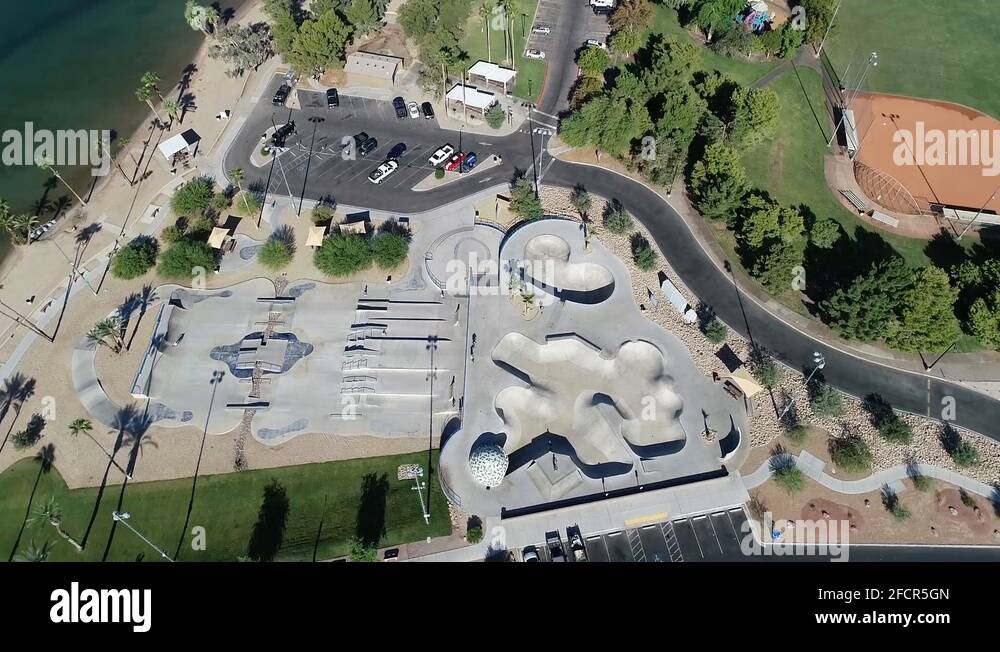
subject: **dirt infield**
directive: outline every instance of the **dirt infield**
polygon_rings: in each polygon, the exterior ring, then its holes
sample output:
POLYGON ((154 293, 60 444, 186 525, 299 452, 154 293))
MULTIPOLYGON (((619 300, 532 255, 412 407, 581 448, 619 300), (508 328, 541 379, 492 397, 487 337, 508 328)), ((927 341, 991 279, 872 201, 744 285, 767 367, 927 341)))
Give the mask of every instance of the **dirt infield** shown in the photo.
POLYGON ((861 148, 854 167, 858 183, 871 200, 894 211, 913 214, 915 204, 925 211, 934 203, 977 211, 981 206, 1000 212, 1000 141, 1000 121, 967 107, 952 103, 880 94, 862 94, 855 102, 854 109, 861 148))

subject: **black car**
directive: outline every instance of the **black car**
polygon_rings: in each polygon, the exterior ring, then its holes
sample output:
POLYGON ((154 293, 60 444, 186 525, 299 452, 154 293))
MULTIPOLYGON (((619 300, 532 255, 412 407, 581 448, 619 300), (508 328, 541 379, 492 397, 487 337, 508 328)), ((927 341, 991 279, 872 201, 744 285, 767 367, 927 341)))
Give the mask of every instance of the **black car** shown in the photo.
POLYGON ((369 135, 365 132, 361 132, 353 136, 355 147, 359 148, 369 139, 369 135))
POLYGON ((605 7, 593 6, 593 13, 596 15, 608 15, 612 13, 613 9, 609 7, 605 7))
POLYGON ((401 96, 396 96, 392 101, 393 107, 394 107, 397 118, 402 119, 407 117, 408 113, 405 101, 401 96))
POLYGON ((358 149, 358 154, 361 156, 365 156, 370 153, 377 148, 378 144, 377 139, 373 138, 369 138, 362 143, 358 149))
POLYGON ((407 147, 405 143, 396 143, 389 151, 386 157, 387 160, 392 159, 397 159, 403 155, 406 151, 407 147))
POLYGON ((282 84, 276 92, 272 100, 273 105, 278 106, 284 105, 292 89, 287 84, 282 84))
POLYGON ((326 91, 327 104, 328 108, 332 108, 339 107, 339 97, 338 92, 335 88, 331 88, 326 91))
POLYGON ((430 119, 434 118, 434 111, 432 106, 430 102, 425 102, 421 105, 421 109, 425 119, 430 119))
POLYGON ((272 145, 276 147, 284 147, 285 142, 288 137, 295 132, 295 125, 294 121, 292 121, 283 125, 276 130, 272 136, 272 145))

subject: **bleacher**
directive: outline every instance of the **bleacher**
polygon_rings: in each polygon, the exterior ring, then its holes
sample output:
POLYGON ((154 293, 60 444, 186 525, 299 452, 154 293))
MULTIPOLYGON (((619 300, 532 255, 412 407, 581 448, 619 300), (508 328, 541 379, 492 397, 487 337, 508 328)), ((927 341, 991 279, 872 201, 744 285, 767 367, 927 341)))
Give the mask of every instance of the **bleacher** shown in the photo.
POLYGON ((894 228, 899 226, 899 220, 893 217, 880 212, 876 210, 872 212, 871 217, 875 220, 894 228))
POLYGON ((847 189, 840 189, 840 193, 855 207, 859 214, 868 212, 870 208, 866 201, 851 190, 847 189))

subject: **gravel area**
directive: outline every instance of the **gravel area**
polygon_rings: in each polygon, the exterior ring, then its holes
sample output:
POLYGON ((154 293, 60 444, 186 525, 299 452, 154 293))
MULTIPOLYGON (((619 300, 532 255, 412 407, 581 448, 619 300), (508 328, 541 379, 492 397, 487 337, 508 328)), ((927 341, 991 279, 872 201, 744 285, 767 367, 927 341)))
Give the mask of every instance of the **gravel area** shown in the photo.
MULTIPOLYGON (((870 446, 874 457, 873 470, 883 470, 911 459, 949 469, 988 484, 1000 481, 1000 443, 980 435, 957 428, 961 435, 973 441, 980 454, 980 464, 967 468, 957 467, 940 444, 941 424, 935 420, 907 414, 900 415, 913 429, 913 442, 906 446, 889 443, 879 436, 860 400, 842 393, 843 413, 838 419, 824 419, 812 415, 802 373, 782 366, 782 380, 774 392, 775 399, 782 407, 791 397, 800 422, 818 426, 835 436, 848 432, 859 434, 870 446)), ((697 367, 708 376, 715 372, 725 377, 729 372, 715 354, 723 345, 710 342, 695 325, 687 325, 660 292, 658 274, 661 270, 694 307, 698 302, 696 296, 686 287, 660 253, 660 265, 651 272, 642 272, 633 263, 628 235, 610 233, 601 223, 608 201, 593 194, 589 216, 591 234, 625 263, 631 274, 635 301, 646 308, 644 313, 653 321, 677 336, 688 348, 697 367), (659 302, 659 307, 652 308, 647 290, 652 291, 659 302)), ((770 393, 763 391, 753 398, 753 414, 750 420, 750 439, 753 447, 767 446, 783 432, 770 393)), ((546 214, 580 218, 571 202, 569 189, 541 186, 540 195, 546 214)), ((744 361, 749 357, 749 343, 730 328, 725 343, 744 361)), ((646 229, 636 220, 633 228, 655 247, 655 243, 646 229)), ((836 469, 831 466, 826 470, 835 475, 836 469)))

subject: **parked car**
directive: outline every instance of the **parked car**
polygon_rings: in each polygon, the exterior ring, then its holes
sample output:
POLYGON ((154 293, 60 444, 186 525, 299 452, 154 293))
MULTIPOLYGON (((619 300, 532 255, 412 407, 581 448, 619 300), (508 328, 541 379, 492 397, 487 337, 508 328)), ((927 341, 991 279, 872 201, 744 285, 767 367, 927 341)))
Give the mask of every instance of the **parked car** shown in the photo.
POLYGON ((478 162, 478 158, 475 152, 468 152, 465 156, 460 169, 463 172, 467 172, 473 169, 478 162))
POLYGON ((353 136, 354 142, 356 148, 360 148, 370 137, 366 132, 360 132, 353 136))
POLYGON ((460 152, 455 154, 450 158, 448 162, 443 168, 447 171, 455 171, 459 169, 463 162, 465 157, 463 153, 460 152))
POLYGON ((395 110, 396 117, 400 119, 407 117, 407 110, 405 100, 400 96, 396 96, 392 101, 393 106, 395 110))
POLYGON ((404 143, 398 143, 392 147, 386 155, 386 159, 397 159, 401 157, 407 150, 407 145, 404 143))
POLYGON ((550 555, 552 562, 566 562, 567 560, 563 546, 562 540, 557 531, 555 531, 546 533, 546 544, 549 550, 550 555))
POLYGON ((584 46, 588 48, 593 47, 597 47, 601 49, 607 50, 608 48, 605 42, 594 39, 588 39, 584 41, 584 46))
POLYGON ((608 15, 613 12, 613 7, 601 6, 596 6, 596 5, 592 7, 594 15, 608 15))
POLYGON ((282 84, 273 96, 272 104, 276 106, 283 106, 287 100, 292 88, 285 84, 282 84))
POLYGON ((432 166, 436 167, 440 165, 450 157, 455 150, 450 144, 446 144, 439 148, 429 157, 428 161, 432 166))
POLYGON ((531 31, 536 34, 548 35, 551 31, 550 27, 546 26, 534 26, 531 31))
POLYGON ((523 562, 540 562, 537 550, 535 546, 526 546, 522 551, 522 558, 523 562))
POLYGON ((578 526, 573 526, 566 529, 567 537, 575 561, 580 562, 585 562, 589 561, 583 537, 578 526))
POLYGON ((416 102, 410 101, 407 106, 410 118, 412 119, 416 119, 420 118, 420 113, 419 108, 416 102))
POLYGON ((435 115, 433 108, 430 102, 424 102, 421 106, 421 110, 425 119, 433 119, 435 115))
POLYGON ((532 59, 536 59, 541 60, 545 59, 545 52, 535 49, 528 49, 525 53, 525 57, 532 59))
POLYGON ((285 142, 289 136, 295 132, 295 125, 294 121, 291 121, 277 128, 277 129, 272 136, 271 142, 274 147, 284 147, 285 142))
POLYGON ((327 103, 328 108, 332 108, 339 107, 339 96, 338 92, 335 88, 331 88, 326 91, 326 95, 327 103))
POLYGON ((393 160, 387 160, 370 173, 368 180, 375 185, 380 183, 397 169, 399 165, 397 161, 393 160))
POLYGON ((399 555, 399 548, 392 548, 384 551, 383 557, 383 561, 388 562, 394 562, 398 561, 399 555))
POLYGON ((374 137, 370 137, 361 144, 358 148, 358 156, 366 156, 377 148, 379 142, 374 137))

